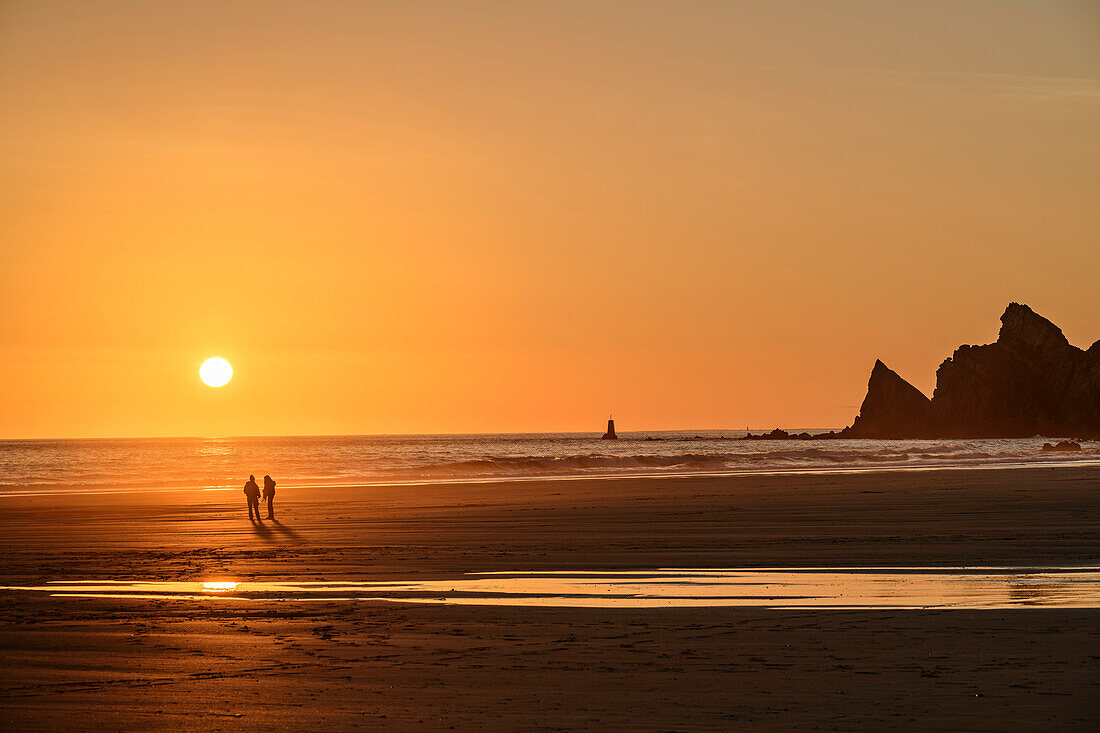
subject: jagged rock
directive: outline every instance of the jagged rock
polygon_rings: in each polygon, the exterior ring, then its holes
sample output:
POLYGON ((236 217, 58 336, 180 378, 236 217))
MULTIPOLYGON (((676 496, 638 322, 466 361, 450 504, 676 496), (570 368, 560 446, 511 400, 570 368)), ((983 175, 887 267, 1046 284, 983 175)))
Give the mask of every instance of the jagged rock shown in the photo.
POLYGON ((1082 447, 1079 443, 1071 441, 1061 441, 1056 444, 1048 443, 1044 443, 1041 450, 1046 451, 1055 451, 1064 452, 1081 451, 1082 447))
POLYGON ((1100 430, 1100 340, 1084 351, 1070 344, 1058 327, 1023 304, 1010 303, 1001 318, 1002 325, 996 343, 982 346, 961 346, 938 368, 936 388, 930 400, 878 361, 872 373, 867 396, 853 425, 841 432, 840 437, 895 438, 948 437, 1025 437, 1035 435, 1093 434, 1100 430))
POLYGON ((867 394, 853 425, 841 432, 840 437, 861 438, 903 438, 926 437, 933 433, 931 400, 889 368, 880 360, 876 360, 869 379, 867 394))
POLYGON ((744 440, 780 440, 789 439, 790 437, 789 433, 783 430, 777 428, 768 433, 756 434, 749 432, 741 439, 744 440))
POLYGON ((822 433, 812 434, 805 432, 793 435, 781 429, 777 428, 772 431, 767 433, 755 434, 747 431, 745 436, 735 439, 740 440, 798 440, 829 439, 840 437, 840 434, 833 431, 822 433))

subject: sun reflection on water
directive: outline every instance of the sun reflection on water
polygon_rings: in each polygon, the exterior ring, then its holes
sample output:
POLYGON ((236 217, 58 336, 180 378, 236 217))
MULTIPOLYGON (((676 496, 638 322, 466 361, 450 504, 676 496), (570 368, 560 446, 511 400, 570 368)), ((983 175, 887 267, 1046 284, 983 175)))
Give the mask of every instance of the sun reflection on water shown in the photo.
POLYGON ((0 591, 46 591, 56 598, 108 598, 197 600, 216 597, 231 602, 314 601, 379 601, 509 606, 648 608, 730 606, 782 609, 921 609, 1100 608, 1100 567, 1034 568, 1000 567, 896 568, 796 568, 608 570, 484 572, 446 579, 399 578, 370 580, 236 581, 62 580, 35 586, 0 586, 0 591))

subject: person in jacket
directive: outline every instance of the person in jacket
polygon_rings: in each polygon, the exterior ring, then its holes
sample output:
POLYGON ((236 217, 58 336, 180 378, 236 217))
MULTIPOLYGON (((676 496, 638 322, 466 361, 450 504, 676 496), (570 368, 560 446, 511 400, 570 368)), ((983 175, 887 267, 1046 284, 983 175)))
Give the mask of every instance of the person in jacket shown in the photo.
POLYGON ((254 515, 256 520, 260 519, 259 501, 260 495, 260 491, 255 479, 254 475, 250 475, 249 479, 244 486, 244 493, 247 499, 248 507, 249 519, 253 521, 254 515), (255 515, 252 514, 255 510, 255 515))

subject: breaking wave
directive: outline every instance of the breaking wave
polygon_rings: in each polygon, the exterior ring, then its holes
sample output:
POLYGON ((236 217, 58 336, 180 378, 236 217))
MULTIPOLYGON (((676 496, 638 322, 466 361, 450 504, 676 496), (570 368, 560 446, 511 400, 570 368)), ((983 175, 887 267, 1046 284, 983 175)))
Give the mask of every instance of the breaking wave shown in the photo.
MULTIPOLYGON (((978 463, 1059 462, 1048 455, 1035 455, 1033 451, 992 451, 952 445, 933 445, 881 448, 862 450, 849 450, 814 447, 761 450, 756 446, 740 452, 697 452, 666 454, 616 454, 600 453, 553 456, 537 455, 499 456, 421 466, 394 472, 431 478, 542 476, 631 473, 712 472, 859 467, 966 465, 978 463)), ((1078 460, 1087 457, 1100 458, 1100 450, 1070 456, 1078 460)))

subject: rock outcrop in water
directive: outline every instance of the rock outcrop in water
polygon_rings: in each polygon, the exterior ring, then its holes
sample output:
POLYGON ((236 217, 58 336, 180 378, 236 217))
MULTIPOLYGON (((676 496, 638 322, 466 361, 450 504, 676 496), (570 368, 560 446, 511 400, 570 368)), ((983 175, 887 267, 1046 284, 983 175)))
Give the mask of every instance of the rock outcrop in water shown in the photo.
POLYGON ((1064 440, 1055 444, 1049 443, 1044 443, 1041 450, 1049 452, 1075 452, 1083 450, 1081 444, 1077 442, 1064 440))
POLYGON ((878 360, 872 372, 865 400, 853 425, 840 433, 838 437, 861 438, 999 437, 1010 438, 1038 435, 1100 435, 1100 340, 1085 351, 1070 344, 1058 327, 1023 304, 1011 303, 1001 317, 1002 325, 996 343, 982 346, 961 346, 938 368, 936 389, 931 400, 878 360))

